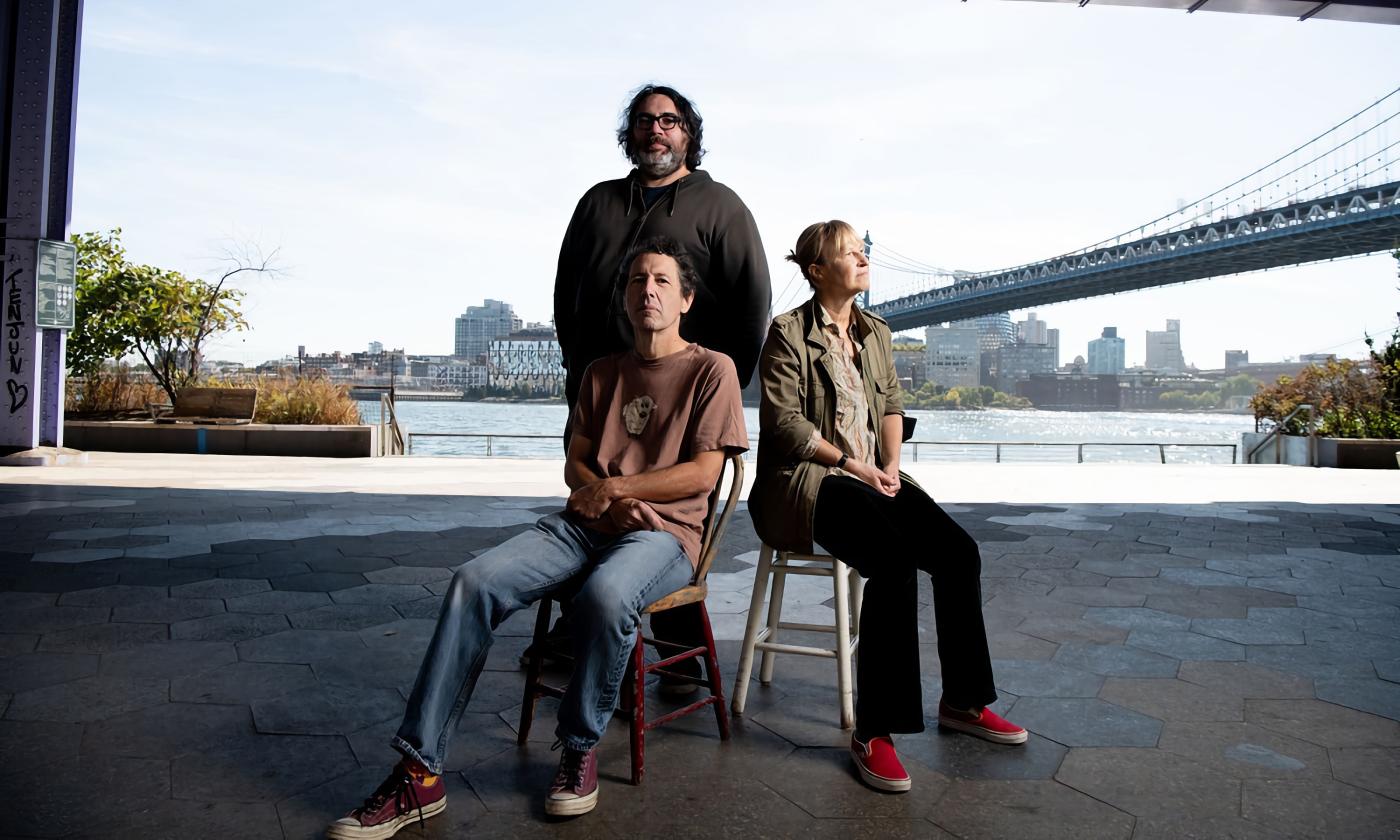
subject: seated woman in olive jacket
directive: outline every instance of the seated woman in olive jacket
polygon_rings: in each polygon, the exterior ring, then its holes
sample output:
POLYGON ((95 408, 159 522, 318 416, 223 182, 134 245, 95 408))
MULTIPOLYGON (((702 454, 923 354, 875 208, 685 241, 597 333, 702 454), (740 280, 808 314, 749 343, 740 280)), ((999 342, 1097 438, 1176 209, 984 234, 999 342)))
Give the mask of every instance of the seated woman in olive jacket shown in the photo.
POLYGON ((796 263, 815 292, 807 303, 774 319, 760 357, 761 398, 757 480, 750 497, 750 510, 760 538, 776 549, 811 553, 814 542, 867 577, 861 621, 857 679, 856 728, 850 749, 863 781, 882 791, 909 791, 911 782, 894 750, 890 735, 924 730, 917 618, 917 570, 931 575, 944 695, 939 704, 939 725, 1003 744, 1025 743, 1027 732, 985 708, 996 700, 980 597, 980 557, 976 542, 913 481, 899 472, 903 411, 887 323, 853 305, 857 294, 869 288, 869 262, 854 228, 838 220, 808 226, 787 258, 796 263))

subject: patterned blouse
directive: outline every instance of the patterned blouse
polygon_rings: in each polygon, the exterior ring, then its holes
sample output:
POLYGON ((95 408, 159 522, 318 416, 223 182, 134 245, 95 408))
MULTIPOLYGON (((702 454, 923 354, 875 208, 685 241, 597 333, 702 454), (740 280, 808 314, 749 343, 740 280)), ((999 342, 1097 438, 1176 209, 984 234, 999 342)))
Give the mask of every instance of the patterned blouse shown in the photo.
MULTIPOLYGON (((874 464, 875 454, 875 434, 871 426, 869 405, 863 386, 858 359, 864 348, 857 336, 854 316, 848 328, 848 341, 843 341, 838 326, 824 307, 818 304, 817 310, 821 323, 821 332, 834 361, 833 368, 836 389, 835 446, 853 460, 874 464)), ((815 428, 800 457, 811 458, 823 438, 815 428)), ((829 475, 851 475, 847 471, 829 466, 829 475)))

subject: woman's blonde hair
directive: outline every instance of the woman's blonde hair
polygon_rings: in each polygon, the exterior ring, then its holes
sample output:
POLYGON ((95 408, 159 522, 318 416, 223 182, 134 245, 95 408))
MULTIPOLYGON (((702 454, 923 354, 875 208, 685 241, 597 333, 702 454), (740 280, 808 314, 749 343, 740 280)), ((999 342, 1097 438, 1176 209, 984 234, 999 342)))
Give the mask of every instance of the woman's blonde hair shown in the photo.
POLYGON ((832 255, 834 250, 845 236, 849 235, 853 240, 859 241, 860 237, 851 225, 841 219, 811 224, 798 237, 795 249, 789 252, 785 259, 796 264, 809 285, 815 288, 815 283, 810 273, 810 266, 821 264, 832 255))

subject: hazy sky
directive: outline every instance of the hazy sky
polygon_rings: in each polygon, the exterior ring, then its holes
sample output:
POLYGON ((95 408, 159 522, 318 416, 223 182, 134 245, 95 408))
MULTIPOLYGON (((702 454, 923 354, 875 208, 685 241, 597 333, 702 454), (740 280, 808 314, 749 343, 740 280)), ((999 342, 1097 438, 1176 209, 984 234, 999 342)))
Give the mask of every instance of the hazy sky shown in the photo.
MULTIPOLYGON (((280 249, 281 277, 244 282, 251 330, 219 343, 215 356, 253 363, 291 353, 363 349, 371 339, 418 353, 451 353, 454 316, 485 298, 507 300, 525 321, 549 321, 557 246, 574 205, 588 186, 628 171, 612 135, 629 91, 646 81, 669 82, 694 98, 705 116, 706 170, 741 194, 758 221, 772 271, 775 302, 794 306, 802 283, 782 257, 808 222, 842 217, 896 251, 935 266, 985 271, 1054 256, 1134 227, 1222 187, 1400 86, 1400 28, 1262 16, 986 0, 886 3, 495 4, 448 2, 103 2, 85 5, 72 231, 122 227, 131 259, 209 277, 230 241, 280 249)), ((1395 260, 1380 255, 1041 307, 1038 316, 1061 330, 1062 362, 1074 357, 1107 325, 1118 326, 1130 364, 1144 359, 1144 331, 1180 319, 1187 362, 1220 368, 1224 349, 1247 349, 1255 362, 1320 351, 1360 356, 1364 332, 1388 333, 1400 304, 1395 260)), ((909 278, 876 271, 876 298, 909 278)))

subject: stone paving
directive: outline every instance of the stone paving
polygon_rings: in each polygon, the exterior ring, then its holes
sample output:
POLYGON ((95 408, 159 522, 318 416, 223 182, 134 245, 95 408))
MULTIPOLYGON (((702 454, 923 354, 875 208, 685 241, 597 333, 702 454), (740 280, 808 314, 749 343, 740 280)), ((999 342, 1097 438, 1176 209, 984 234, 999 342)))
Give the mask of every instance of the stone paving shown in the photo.
MULTIPOLYGON (((1003 711, 1034 734, 1023 749, 997 746, 936 729, 897 739, 916 785, 909 796, 881 795, 856 782, 839 727, 831 661, 781 657, 772 686, 755 685, 730 743, 719 742, 711 715, 695 715, 649 736, 645 784, 629 786, 626 727, 615 723, 601 749, 602 787, 599 810, 570 822, 547 822, 540 798, 555 768, 548 703, 525 748, 514 743, 523 678, 517 663, 533 618, 521 613, 505 623, 450 754, 450 807, 419 836, 1069 837, 1074 838, 1400 836, 1400 505, 1207 504, 970 504, 947 507, 982 545, 985 611, 1003 711)), ((27 483, 10 478, 0 489, 0 830, 4 837, 223 838, 312 837, 377 785, 394 756, 388 747, 451 569, 560 506, 556 498, 151 488, 27 483)), ((730 526, 711 580, 711 604, 728 691, 752 584, 758 543, 742 510, 730 526)), ((831 621, 829 582, 790 580, 785 618, 831 621)), ((931 709, 940 687, 927 579, 920 581, 926 694, 931 709)))

